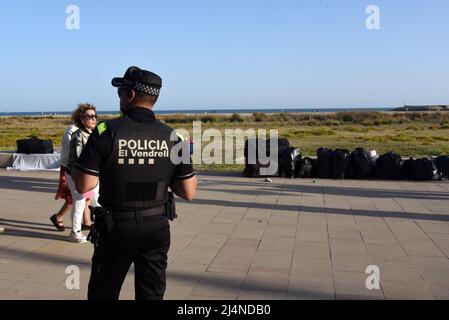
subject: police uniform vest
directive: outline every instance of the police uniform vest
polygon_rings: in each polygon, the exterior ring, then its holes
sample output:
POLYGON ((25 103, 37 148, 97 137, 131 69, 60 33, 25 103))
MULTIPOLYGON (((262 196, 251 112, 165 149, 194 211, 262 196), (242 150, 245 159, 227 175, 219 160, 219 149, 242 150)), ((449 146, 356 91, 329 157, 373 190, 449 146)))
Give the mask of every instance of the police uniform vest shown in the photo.
POLYGON ((169 184, 176 166, 170 161, 170 152, 175 142, 169 141, 173 129, 158 121, 147 123, 136 122, 126 117, 106 121, 107 131, 113 139, 113 146, 111 155, 105 164, 105 169, 100 172, 100 196, 99 201, 103 207, 137 209, 145 209, 154 208, 162 205, 166 202, 169 184))

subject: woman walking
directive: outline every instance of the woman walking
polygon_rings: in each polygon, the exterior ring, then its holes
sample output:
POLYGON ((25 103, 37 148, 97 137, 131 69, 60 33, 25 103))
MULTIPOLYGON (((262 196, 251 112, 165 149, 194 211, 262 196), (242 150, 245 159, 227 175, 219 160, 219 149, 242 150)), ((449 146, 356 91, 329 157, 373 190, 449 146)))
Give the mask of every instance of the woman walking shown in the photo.
POLYGON ((80 129, 75 125, 71 123, 65 131, 61 143, 61 159, 60 170, 59 183, 57 191, 55 196, 55 200, 61 199, 65 200, 64 204, 58 212, 50 217, 50 219, 53 224, 58 231, 65 231, 65 227, 63 221, 63 217, 71 208, 73 202, 71 193, 67 183, 67 165, 69 157, 70 149, 70 143, 73 133, 80 129))
MULTIPOLYGON (((77 109, 73 112, 72 117, 73 122, 79 129, 73 133, 70 144, 70 148, 69 157, 67 165, 67 180, 73 199, 73 203, 71 212, 72 222, 72 230, 69 236, 70 241, 78 243, 87 243, 86 237, 81 232, 82 228, 83 212, 85 212, 86 204, 86 198, 90 198, 94 205, 97 205, 99 186, 87 194, 81 194, 76 191, 75 185, 72 179, 71 174, 74 164, 78 159, 92 131, 95 127, 97 118, 96 109, 92 104, 80 104, 77 109)), ((91 225, 90 214, 84 215, 84 219, 87 224, 91 225)))

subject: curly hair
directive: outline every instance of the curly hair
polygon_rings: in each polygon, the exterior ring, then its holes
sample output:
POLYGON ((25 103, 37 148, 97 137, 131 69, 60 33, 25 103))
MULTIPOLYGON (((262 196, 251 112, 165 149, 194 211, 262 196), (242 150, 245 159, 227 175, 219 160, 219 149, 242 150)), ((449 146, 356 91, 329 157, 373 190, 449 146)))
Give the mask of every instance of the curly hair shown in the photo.
POLYGON ((96 107, 93 105, 88 103, 84 103, 82 104, 78 104, 78 105, 77 109, 74 110, 71 117, 72 118, 72 122, 79 128, 82 128, 83 126, 81 119, 85 115, 86 111, 91 110, 92 110, 96 111, 96 107))

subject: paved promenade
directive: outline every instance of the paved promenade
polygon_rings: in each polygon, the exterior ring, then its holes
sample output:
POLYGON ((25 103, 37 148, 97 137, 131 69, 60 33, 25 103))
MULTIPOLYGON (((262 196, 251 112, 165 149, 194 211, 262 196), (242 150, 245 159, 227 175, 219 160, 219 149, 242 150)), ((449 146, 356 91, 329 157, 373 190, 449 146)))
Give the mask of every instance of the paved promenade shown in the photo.
MULTIPOLYGON (((178 200, 177 205, 179 218, 171 224, 172 238, 169 260, 166 299, 449 299, 449 182, 367 181, 346 181, 274 178, 272 182, 227 175, 201 174, 197 199, 191 203, 178 200), (371 265, 378 266, 380 273, 380 289, 368 290, 366 268, 371 265)), ((69 229, 62 233, 55 231, 49 220, 50 215, 56 212, 63 202, 54 200, 58 172, 15 172, 0 169, 0 225, 7 229, 0 237, 0 299, 86 299, 92 244, 75 244, 67 241, 69 229), (66 268, 72 264, 80 268, 80 290, 66 289, 66 268)), ((133 272, 131 268, 123 287, 121 299, 134 299, 133 272)), ((65 220, 66 227, 71 224, 68 215, 65 220)))

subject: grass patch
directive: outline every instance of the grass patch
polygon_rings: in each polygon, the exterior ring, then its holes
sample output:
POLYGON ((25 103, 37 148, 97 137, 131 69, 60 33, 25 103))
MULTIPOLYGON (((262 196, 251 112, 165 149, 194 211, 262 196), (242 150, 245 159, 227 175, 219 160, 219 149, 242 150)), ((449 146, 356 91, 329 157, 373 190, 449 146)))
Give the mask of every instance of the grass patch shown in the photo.
MULTIPOLYGON (((225 129, 267 129, 279 129, 279 135, 288 138, 292 145, 300 148, 304 156, 316 156, 316 150, 320 147, 353 149, 357 147, 363 147, 370 150, 374 149, 379 153, 394 151, 405 157, 435 156, 449 153, 449 112, 397 113, 367 112, 342 112, 338 113, 304 113, 292 114, 288 113, 270 114, 261 113, 220 115, 215 114, 177 115, 162 115, 157 117, 174 128, 186 128, 192 135, 192 121, 201 121, 202 131, 213 127, 223 133, 225 129)), ((35 135, 43 139, 52 139, 55 147, 59 148, 63 132, 71 122, 69 116, 34 116, 30 117, 0 117, 0 150, 16 150, 16 140, 25 138, 31 135, 35 135)), ((243 170, 243 165, 196 165, 194 169, 202 171, 239 171, 243 170)), ((116 117, 101 115, 99 121, 116 117)))

